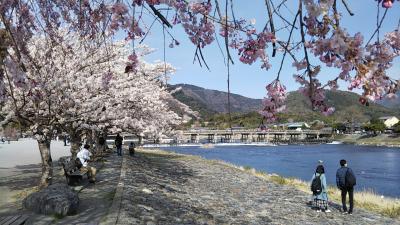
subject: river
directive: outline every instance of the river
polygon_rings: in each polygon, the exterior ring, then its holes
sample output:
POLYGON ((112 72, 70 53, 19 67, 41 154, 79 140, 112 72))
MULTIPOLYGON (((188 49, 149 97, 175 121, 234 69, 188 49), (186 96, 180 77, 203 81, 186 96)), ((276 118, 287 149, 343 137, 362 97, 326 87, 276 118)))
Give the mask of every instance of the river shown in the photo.
POLYGON ((306 181, 310 181, 319 160, 323 160, 327 177, 328 185, 336 185, 335 180, 336 171, 339 166, 340 159, 346 159, 350 168, 355 172, 357 179, 357 184, 356 189, 361 190, 365 189, 373 191, 381 195, 389 196, 399 198, 400 196, 400 148, 375 147, 367 146, 343 145, 345 144, 333 145, 324 144, 322 145, 301 145, 267 146, 262 147, 254 146, 215 146, 214 148, 186 147, 165 147, 163 149, 185 154, 198 155, 208 159, 218 159, 238 165, 243 166, 249 166, 258 170, 270 173, 275 173, 287 177, 295 177, 306 181))

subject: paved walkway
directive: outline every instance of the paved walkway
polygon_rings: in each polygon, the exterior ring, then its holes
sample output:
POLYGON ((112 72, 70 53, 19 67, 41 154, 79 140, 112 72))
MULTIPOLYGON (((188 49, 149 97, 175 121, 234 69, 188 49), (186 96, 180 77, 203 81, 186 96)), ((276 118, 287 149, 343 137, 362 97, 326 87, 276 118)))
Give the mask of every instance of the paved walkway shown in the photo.
POLYGON ((212 161, 204 160, 197 157, 172 154, 156 150, 140 150, 136 156, 127 158, 127 168, 124 184, 121 207, 119 212, 117 224, 160 224, 164 225, 189 224, 305 224, 400 224, 400 220, 395 220, 361 210, 356 209, 353 215, 342 215, 337 207, 331 207, 332 213, 319 213, 311 209, 305 204, 308 199, 308 195, 289 186, 282 186, 249 174, 240 170, 212 161))
MULTIPOLYGON (((90 184, 85 177, 82 186, 73 188, 78 191, 80 200, 79 211, 78 215, 69 216, 62 218, 56 218, 52 216, 48 216, 32 214, 25 224, 39 225, 56 224, 99 224, 106 216, 113 200, 118 181, 119 181, 122 157, 118 157, 116 153, 104 158, 104 161, 96 163, 95 167, 98 169, 97 180, 96 184, 90 184)), ((34 186, 40 173, 40 169, 39 165, 31 165, 19 171, 14 171, 14 176, 0 182, 1 185, 10 189, 18 187, 22 190, 22 188, 28 188, 34 186)), ((0 205, 0 216, 30 213, 21 208, 21 201, 0 205)), ((54 172, 56 174, 54 182, 65 182, 65 177, 62 175, 60 167, 55 167, 54 172)))

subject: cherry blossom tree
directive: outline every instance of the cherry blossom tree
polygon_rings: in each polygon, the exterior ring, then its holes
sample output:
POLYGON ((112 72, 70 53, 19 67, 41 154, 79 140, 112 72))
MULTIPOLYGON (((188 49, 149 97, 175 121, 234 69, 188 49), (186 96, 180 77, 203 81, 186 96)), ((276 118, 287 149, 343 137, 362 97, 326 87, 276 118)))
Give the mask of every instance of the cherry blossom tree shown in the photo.
MULTIPOLYGON (((231 52, 237 52, 242 63, 253 65, 256 61, 261 61, 261 69, 269 70, 270 66, 270 57, 275 57, 282 52, 282 62, 276 78, 267 88, 267 94, 261 114, 269 120, 274 120, 276 113, 284 109, 286 90, 279 77, 285 57, 289 55, 298 73, 293 78, 301 84, 300 91, 310 99, 313 108, 327 114, 332 113, 334 108, 325 104, 325 88, 337 89, 339 80, 349 83, 349 90, 356 88, 364 91, 359 103, 364 104, 387 97, 394 97, 399 87, 399 81, 392 78, 386 72, 392 65, 393 60, 399 55, 400 44, 400 35, 398 27, 380 37, 379 31, 388 11, 395 7, 400 7, 400 2, 393 0, 369 0, 364 4, 376 4, 378 11, 376 29, 372 37, 367 39, 360 33, 350 34, 341 23, 343 13, 354 15, 357 9, 351 9, 345 0, 318 0, 278 1, 266 0, 266 19, 264 28, 258 31, 252 18, 236 18, 233 1, 207 0, 127 0, 115 1, 111 0, 91 1, 49 1, 3 0, 0 7, 0 26, 10 38, 10 46, 15 53, 15 59, 23 72, 29 59, 27 52, 29 40, 34 34, 41 32, 52 38, 60 27, 79 33, 80 37, 94 38, 99 34, 109 33, 114 35, 125 33, 125 37, 133 43, 139 38, 144 40, 153 26, 144 20, 143 13, 152 15, 155 22, 160 23, 171 41, 170 47, 180 45, 178 41, 168 29, 174 26, 182 26, 187 36, 196 47, 195 56, 199 62, 207 65, 201 50, 220 39, 224 40, 229 79, 229 65, 233 63, 231 52), (338 74, 326 83, 319 81, 323 67, 333 67, 339 70, 338 74), (291 15, 283 14, 281 8, 287 8, 288 3, 297 10, 291 15), (291 32, 280 37, 277 30, 285 27, 291 32), (277 27, 276 20, 283 20, 284 27, 277 27), (318 60, 317 66, 311 63, 314 58, 318 60), (385 13, 378 14, 381 7, 385 13), (343 10, 339 11, 339 4, 343 10)), ((128 58, 129 70, 135 71, 138 64, 136 51, 132 51, 128 58)), ((4 74, 0 73, 0 89, 4 89, 4 74)))
MULTIPOLYGON (((98 49, 97 53, 75 51, 79 56, 75 62, 71 62, 70 68, 63 69, 71 75, 63 75, 64 82, 76 88, 71 89, 65 88, 63 92, 67 97, 62 98, 59 105, 68 105, 69 110, 62 110, 57 114, 60 118, 59 124, 71 136, 71 154, 75 155, 81 142, 82 133, 88 132, 90 140, 92 131, 101 132, 129 132, 137 135, 158 136, 170 130, 172 126, 181 123, 181 118, 171 110, 170 104, 176 103, 183 113, 194 114, 187 106, 174 99, 170 93, 166 90, 161 81, 167 75, 175 71, 171 65, 162 62, 150 63, 143 61, 142 57, 153 52, 146 46, 138 46, 135 51, 138 52, 135 71, 126 69, 130 67, 129 50, 124 42, 119 42, 98 49), (87 71, 77 71, 72 68, 80 68, 83 61, 92 65, 87 67, 87 71), (66 91, 71 92, 66 95, 66 91)), ((73 56, 67 56, 66 60, 73 56)))
POLYGON ((160 135, 170 130, 172 126, 179 124, 181 120, 177 114, 170 110, 168 102, 173 100, 171 94, 164 88, 160 78, 175 71, 171 65, 159 62, 153 64, 145 63, 141 57, 152 52, 147 46, 138 46, 135 70, 129 69, 132 65, 129 48, 126 41, 112 42, 98 41, 106 37, 100 34, 97 39, 87 39, 80 37, 73 32, 62 30, 51 38, 45 35, 35 35, 29 40, 28 57, 17 60, 17 53, 11 50, 4 60, 3 70, 6 78, 5 83, 2 113, 8 113, 4 122, 15 120, 27 127, 35 135, 38 142, 42 160, 42 176, 40 182, 41 188, 51 184, 52 166, 50 144, 54 130, 61 130, 67 132, 71 138, 71 153, 74 158, 78 150, 82 134, 94 131, 125 131, 140 134, 160 135), (25 72, 18 66, 18 62, 24 63, 25 72))
POLYGON ((43 187, 51 183, 52 171, 52 160, 50 150, 50 144, 53 131, 55 127, 56 119, 52 109, 58 106, 54 104, 57 96, 57 68, 53 67, 54 63, 51 59, 53 59, 53 51, 45 50, 54 47, 54 42, 47 41, 40 46, 35 45, 36 40, 31 38, 29 52, 29 56, 34 58, 35 60, 28 64, 22 57, 17 63, 12 59, 17 55, 12 51, 3 59, 3 71, 5 76, 4 89, 3 88, 4 95, 2 113, 7 112, 7 117, 1 122, 6 123, 12 120, 18 121, 22 126, 27 127, 35 135, 38 142, 41 156, 42 166, 42 175, 39 186, 43 187), (19 67, 18 62, 24 63, 25 67, 19 67))

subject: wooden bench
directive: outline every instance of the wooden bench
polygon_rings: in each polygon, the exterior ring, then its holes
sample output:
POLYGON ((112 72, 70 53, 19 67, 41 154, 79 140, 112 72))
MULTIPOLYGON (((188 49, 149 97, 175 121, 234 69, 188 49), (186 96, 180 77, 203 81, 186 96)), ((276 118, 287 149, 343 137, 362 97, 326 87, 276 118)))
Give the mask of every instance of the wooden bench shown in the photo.
POLYGON ((87 171, 82 172, 77 166, 74 160, 71 160, 69 157, 69 160, 64 160, 66 161, 61 162, 67 182, 68 185, 74 186, 78 185, 82 182, 83 178, 84 175, 87 174, 87 171))
POLYGON ((21 214, 19 215, 12 215, 8 216, 0 217, 0 225, 20 225, 25 224, 26 221, 29 217, 29 215, 25 214, 21 214))

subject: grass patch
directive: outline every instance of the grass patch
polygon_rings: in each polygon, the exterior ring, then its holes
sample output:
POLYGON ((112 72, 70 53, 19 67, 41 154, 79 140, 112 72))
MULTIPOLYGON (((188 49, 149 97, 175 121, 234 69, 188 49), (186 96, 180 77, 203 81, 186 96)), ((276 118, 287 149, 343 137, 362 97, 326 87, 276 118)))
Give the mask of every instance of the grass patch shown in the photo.
POLYGON ((276 175, 274 175, 270 177, 270 180, 278 184, 282 185, 286 185, 288 184, 287 180, 283 177, 276 175))
POLYGON ((370 190, 365 190, 360 192, 356 192, 354 197, 355 199, 355 204, 360 207, 373 211, 378 212, 383 215, 388 216, 394 218, 400 218, 400 200, 396 200, 391 198, 386 198, 377 194, 374 192, 370 190))
POLYGON ((252 169, 253 168, 249 166, 245 166, 242 168, 246 171, 248 171, 252 169))
POLYGON ((268 174, 266 172, 262 171, 256 171, 256 175, 259 176, 263 177, 261 176, 267 176, 268 174))
POLYGON ((394 218, 400 218, 400 206, 393 206, 391 207, 387 207, 383 209, 382 209, 381 213, 384 215, 394 218))

